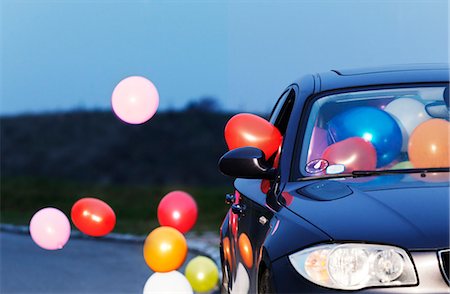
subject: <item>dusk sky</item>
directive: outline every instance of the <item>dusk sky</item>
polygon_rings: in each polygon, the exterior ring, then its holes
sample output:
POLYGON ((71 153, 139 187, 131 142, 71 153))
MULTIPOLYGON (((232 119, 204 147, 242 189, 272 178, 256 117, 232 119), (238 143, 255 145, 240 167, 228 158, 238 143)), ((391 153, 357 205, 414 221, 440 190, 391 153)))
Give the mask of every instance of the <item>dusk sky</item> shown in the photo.
POLYGON ((447 0, 361 1, 301 1, 244 1, 162 0, 158 1, 58 0, 47 1, 31 0, 1 0, 1 114, 32 113, 76 109, 109 109, 112 89, 122 79, 131 75, 142 75, 153 81, 160 93, 160 109, 181 108, 189 101, 206 96, 216 97, 224 109, 237 111, 268 112, 282 91, 289 83, 305 74, 337 68, 348 68, 410 63, 448 62, 449 42, 449 8, 447 0))

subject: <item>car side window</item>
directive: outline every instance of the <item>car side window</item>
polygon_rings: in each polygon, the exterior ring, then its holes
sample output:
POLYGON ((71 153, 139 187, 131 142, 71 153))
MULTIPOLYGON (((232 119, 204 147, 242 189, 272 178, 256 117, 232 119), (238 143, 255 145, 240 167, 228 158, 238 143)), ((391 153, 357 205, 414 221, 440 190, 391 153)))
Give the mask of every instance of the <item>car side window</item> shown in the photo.
POLYGON ((276 120, 279 115, 282 108, 289 94, 289 90, 286 90, 280 97, 272 110, 271 115, 270 113, 269 119, 270 123, 274 124, 276 120))
MULTIPOLYGON (((280 132, 283 137, 286 131, 289 120, 290 115, 293 107, 295 95, 295 91, 291 88, 284 92, 283 94, 279 99, 276 105, 273 110, 269 120, 280 132)), ((273 164, 274 166, 278 166, 279 159, 281 153, 277 151, 272 157, 268 159, 269 163, 273 164)))
POLYGON ((286 131, 289 120, 290 115, 292 111, 293 106, 295 97, 295 92, 293 89, 289 89, 283 94, 277 103, 274 109, 270 118, 270 122, 277 127, 281 134, 284 136, 286 131))

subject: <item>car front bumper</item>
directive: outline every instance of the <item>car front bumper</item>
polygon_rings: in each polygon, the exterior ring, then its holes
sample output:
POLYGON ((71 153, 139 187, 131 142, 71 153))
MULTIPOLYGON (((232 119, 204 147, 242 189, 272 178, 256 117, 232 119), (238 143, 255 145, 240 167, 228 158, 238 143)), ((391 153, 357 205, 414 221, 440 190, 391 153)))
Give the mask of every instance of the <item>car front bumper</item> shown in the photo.
POLYGON ((272 263, 272 282, 276 293, 341 293, 345 292, 354 293, 429 293, 431 294, 450 293, 450 288, 441 270, 440 263, 436 251, 424 251, 422 252, 413 252, 411 253, 418 276, 418 285, 408 286, 385 287, 369 288, 356 291, 346 291, 330 289, 319 286, 303 278, 294 268, 287 257, 283 257, 272 263))

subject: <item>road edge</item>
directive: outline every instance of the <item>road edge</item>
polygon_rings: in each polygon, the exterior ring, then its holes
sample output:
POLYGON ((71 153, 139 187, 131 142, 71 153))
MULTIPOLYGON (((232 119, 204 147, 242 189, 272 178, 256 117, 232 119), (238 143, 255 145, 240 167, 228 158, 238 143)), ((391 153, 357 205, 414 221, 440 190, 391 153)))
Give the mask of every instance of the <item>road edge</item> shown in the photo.
MULTIPOLYGON (((187 242, 188 250, 197 254, 206 256, 212 259, 216 264, 219 270, 219 274, 221 271, 221 267, 220 258, 219 245, 215 246, 211 245, 197 237, 194 234, 190 233, 185 235, 187 242)), ((77 230, 72 230, 71 233, 70 238, 85 239, 101 241, 126 242, 137 243, 144 243, 146 236, 142 235, 125 234, 115 233, 111 233, 103 237, 92 237, 88 236, 77 230)), ((29 230, 28 226, 3 223, 0 223, 0 232, 6 232, 20 234, 25 234, 29 235, 29 230)))

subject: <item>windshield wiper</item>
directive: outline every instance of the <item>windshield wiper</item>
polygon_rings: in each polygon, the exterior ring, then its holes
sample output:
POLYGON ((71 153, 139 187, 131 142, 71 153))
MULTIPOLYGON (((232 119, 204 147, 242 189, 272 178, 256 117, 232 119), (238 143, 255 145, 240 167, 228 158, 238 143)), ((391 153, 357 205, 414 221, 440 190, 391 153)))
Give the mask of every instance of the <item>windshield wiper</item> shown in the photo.
POLYGON ((415 168, 405 169, 383 170, 360 170, 352 171, 351 175, 354 177, 358 177, 371 176, 387 174, 403 174, 418 173, 422 174, 431 173, 446 172, 450 172, 450 168, 448 167, 441 167, 439 168, 415 168))
POLYGON ((350 173, 334 174, 314 176, 301 178, 296 180, 302 181, 322 179, 326 179, 341 178, 350 177, 354 178, 361 177, 367 177, 379 175, 396 174, 404 174, 419 173, 424 175, 427 173, 450 172, 450 167, 444 167, 440 168, 416 168, 408 169, 386 170, 357 170, 350 173))

